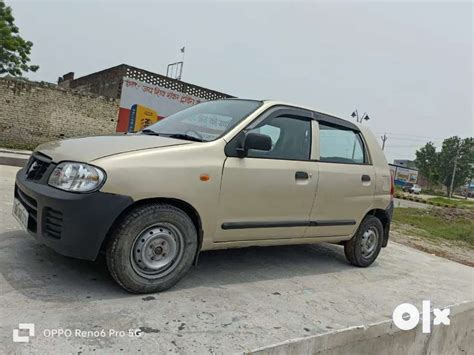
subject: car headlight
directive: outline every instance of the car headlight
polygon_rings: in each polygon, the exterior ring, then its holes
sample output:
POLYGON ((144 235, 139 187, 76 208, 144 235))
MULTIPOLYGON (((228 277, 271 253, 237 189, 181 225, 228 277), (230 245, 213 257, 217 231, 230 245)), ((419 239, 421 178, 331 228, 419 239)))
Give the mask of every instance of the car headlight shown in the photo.
POLYGON ((99 188, 105 180, 105 172, 99 168, 84 163, 70 162, 63 162, 58 164, 50 176, 48 182, 49 185, 65 191, 78 192, 90 192, 99 188))

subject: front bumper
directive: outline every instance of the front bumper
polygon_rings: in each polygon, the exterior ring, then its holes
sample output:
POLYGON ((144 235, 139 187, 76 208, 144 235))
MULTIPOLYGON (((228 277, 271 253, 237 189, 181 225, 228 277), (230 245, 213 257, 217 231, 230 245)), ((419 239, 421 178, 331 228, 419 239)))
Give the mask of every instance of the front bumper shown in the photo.
POLYGON ((39 241, 63 255, 86 260, 95 260, 100 250, 104 238, 115 220, 133 201, 131 197, 101 192, 83 193, 75 193, 63 191, 49 186, 43 181, 32 181, 27 179, 25 169, 21 169, 16 175, 15 196, 29 212, 28 231, 39 241))

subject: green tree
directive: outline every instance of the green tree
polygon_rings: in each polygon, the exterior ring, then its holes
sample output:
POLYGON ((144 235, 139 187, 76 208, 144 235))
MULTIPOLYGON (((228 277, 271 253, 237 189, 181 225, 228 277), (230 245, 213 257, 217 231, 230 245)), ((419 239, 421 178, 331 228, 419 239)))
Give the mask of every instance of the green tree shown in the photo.
POLYGON ((428 182, 428 188, 431 189, 433 185, 439 182, 439 166, 438 161, 439 155, 436 151, 435 145, 431 142, 428 142, 425 146, 420 149, 416 151, 416 165, 420 173, 425 176, 428 182))
POLYGON ((23 72, 33 71, 34 72, 40 68, 36 65, 30 65, 30 59, 29 57, 33 43, 25 40, 19 35, 19 29, 15 26, 13 17, 11 7, 5 5, 4 1, 0 0, 0 75, 7 73, 13 76, 21 76, 23 72))
POLYGON ((461 139, 460 137, 454 136, 444 140, 443 142, 442 149, 439 155, 439 169, 440 181, 449 189, 451 183, 455 161, 456 163, 456 169, 453 186, 454 189, 464 184, 473 176, 474 162, 474 138, 469 138, 461 139))

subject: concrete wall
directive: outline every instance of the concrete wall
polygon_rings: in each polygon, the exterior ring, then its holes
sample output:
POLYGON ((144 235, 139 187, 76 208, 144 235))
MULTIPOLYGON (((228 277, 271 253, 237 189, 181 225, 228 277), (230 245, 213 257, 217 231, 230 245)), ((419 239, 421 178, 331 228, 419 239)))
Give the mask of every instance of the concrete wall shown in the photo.
MULTIPOLYGON (((314 336, 296 339, 254 350, 248 354, 260 355, 313 354, 335 355, 344 354, 381 354, 388 355, 411 354, 470 354, 474 348, 474 302, 467 302, 450 307, 450 325, 431 325, 431 333, 427 334, 422 333, 420 317, 420 324, 412 330, 405 331, 397 328, 390 319, 379 323, 350 328, 314 336)), ((431 313, 431 321, 435 318, 431 313)))
POLYGON ((0 78, 0 147, 10 147, 22 149, 32 149, 38 144, 56 139, 86 135, 109 134, 114 133, 118 114, 119 103, 117 99, 112 99, 62 88, 52 84, 30 82, 21 80, 0 78))

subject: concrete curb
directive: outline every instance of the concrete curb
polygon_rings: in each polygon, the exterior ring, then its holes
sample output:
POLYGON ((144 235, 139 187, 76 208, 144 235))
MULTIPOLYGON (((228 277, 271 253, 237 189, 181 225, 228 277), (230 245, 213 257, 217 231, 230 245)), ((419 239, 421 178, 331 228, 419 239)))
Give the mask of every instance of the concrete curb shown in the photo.
POLYGON ((469 301, 446 307, 450 309, 450 326, 440 325, 433 326, 433 312, 431 312, 431 334, 422 333, 421 316, 419 325, 413 329, 406 331, 398 329, 391 319, 367 325, 351 327, 336 331, 303 338, 293 339, 276 344, 256 349, 245 354, 266 355, 302 354, 383 354, 438 354, 469 353, 469 349, 474 348, 474 306, 474 301, 469 301))
POLYGON ((32 152, 25 150, 16 150, 12 149, 0 148, 0 165, 5 165, 23 167, 25 166, 32 152))

